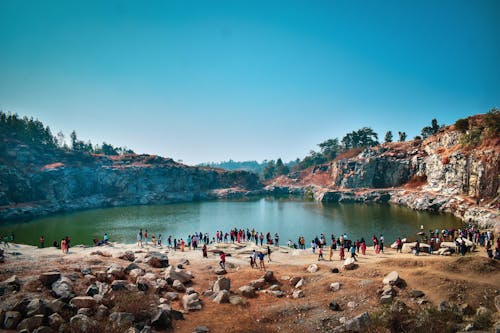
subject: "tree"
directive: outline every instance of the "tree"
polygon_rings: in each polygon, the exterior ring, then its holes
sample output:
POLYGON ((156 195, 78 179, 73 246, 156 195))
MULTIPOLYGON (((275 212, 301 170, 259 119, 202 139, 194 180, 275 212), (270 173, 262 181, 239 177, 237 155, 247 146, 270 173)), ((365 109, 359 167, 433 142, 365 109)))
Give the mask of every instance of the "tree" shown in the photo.
POLYGON ((493 108, 485 115, 484 120, 484 124, 485 126, 488 130, 491 135, 498 135, 500 132, 500 109, 496 108, 493 108))
POLYGON ((431 124, 431 126, 427 126, 423 128, 422 127, 421 134, 422 138, 425 139, 428 137, 437 133, 441 126, 439 126, 437 121, 436 119, 432 119, 431 124))
POLYGON ((327 159, 325 160, 334 160, 337 155, 340 149, 339 141, 337 137, 333 139, 329 139, 317 145, 320 147, 322 155, 327 159))
POLYGON ((356 131, 352 131, 351 133, 346 134, 342 140, 342 145, 343 143, 345 149, 350 149, 354 148, 374 146, 380 143, 376 140, 378 140, 378 134, 369 127, 364 127, 356 131))
POLYGON ((388 143, 392 142, 393 138, 392 132, 391 131, 387 131, 385 135, 385 138, 384 139, 386 143, 388 143))
POLYGON ((262 173, 262 176, 264 180, 268 180, 274 178, 276 169, 275 162, 274 160, 270 160, 266 165, 262 173))
POLYGON ((71 145, 71 147, 73 150, 77 150, 78 146, 78 142, 77 135, 75 130, 73 130, 70 135, 71 145))
POLYGON ((280 175, 285 175, 289 173, 289 170, 287 166, 283 164, 282 159, 280 158, 278 158, 277 162, 276 160, 275 171, 275 177, 282 176, 280 175))
POLYGON ((405 142, 407 137, 407 136, 406 132, 400 132, 399 130, 398 134, 399 138, 399 142, 405 142))

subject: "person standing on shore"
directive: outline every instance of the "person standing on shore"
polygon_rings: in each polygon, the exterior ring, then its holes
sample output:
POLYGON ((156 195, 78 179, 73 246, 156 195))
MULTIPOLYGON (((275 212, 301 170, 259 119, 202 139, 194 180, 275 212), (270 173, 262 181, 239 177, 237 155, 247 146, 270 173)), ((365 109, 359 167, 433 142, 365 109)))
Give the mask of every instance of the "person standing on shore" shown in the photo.
POLYGON ((61 250, 64 255, 66 252, 67 246, 65 238, 62 238, 61 243, 61 250))
POLYGON ((345 256, 344 247, 343 246, 339 248, 339 253, 340 259, 342 262, 345 258, 345 256))
POLYGON ((323 255, 323 250, 321 245, 319 246, 318 255, 318 261, 323 260, 324 260, 323 255))
POLYGON ((384 237, 381 233, 379 240, 379 242, 380 252, 384 253, 384 237))
POLYGON ((333 251, 333 245, 334 247, 333 242, 331 246, 330 245, 329 254, 329 261, 332 261, 333 251))
POLYGON ((265 270, 264 257, 265 255, 261 252, 259 252, 258 255, 260 267, 260 269, 265 270))
POLYGON ((137 245, 140 247, 142 247, 142 238, 143 234, 142 233, 142 229, 140 229, 137 235, 137 245))
POLYGON ((39 241, 40 243, 40 248, 44 248, 45 239, 43 235, 41 236, 40 237, 39 241))
POLYGON ((403 243, 400 237, 399 236, 396 242, 396 245, 397 253, 400 252, 398 253, 402 253, 402 249, 403 243))
POLYGON ((271 257, 270 259, 271 254, 271 250, 269 245, 268 244, 267 248, 268 262, 271 262, 271 257))
POLYGON ((207 247, 205 243, 202 248, 203 258, 208 258, 207 251, 207 247))
POLYGON ((146 246, 148 242, 148 230, 146 229, 144 233, 144 240, 146 246))
POLYGON ((225 269, 225 262, 226 256, 224 252, 222 251, 221 250, 220 256, 220 260, 219 264, 224 271, 225 269))
POLYGON ((278 233, 275 233, 274 238, 276 248, 277 247, 279 246, 279 237, 278 233))
POLYGON ((366 243, 363 238, 361 241, 361 243, 360 247, 362 255, 365 255, 366 253, 366 248, 367 248, 366 243))

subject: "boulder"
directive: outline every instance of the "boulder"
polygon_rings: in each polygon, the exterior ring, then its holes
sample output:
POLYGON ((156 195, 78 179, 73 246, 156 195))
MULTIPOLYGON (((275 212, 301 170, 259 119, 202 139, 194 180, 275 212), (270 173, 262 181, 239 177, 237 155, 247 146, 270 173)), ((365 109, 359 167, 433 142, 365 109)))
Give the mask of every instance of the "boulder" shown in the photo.
POLYGON ((83 268, 80 270, 81 274, 85 276, 85 275, 89 275, 93 273, 92 272, 91 268, 85 267, 87 268, 83 268))
POLYGON ((226 270, 219 267, 220 268, 216 268, 214 271, 215 274, 218 275, 223 275, 227 274, 227 271, 226 270))
POLYGON ((179 298, 179 293, 175 292, 168 292, 164 294, 164 296, 167 300, 171 301, 178 300, 179 298))
POLYGON ((111 289, 114 291, 126 290, 127 288, 127 281, 125 280, 116 280, 111 283, 111 289))
POLYGON ((332 284, 331 282, 329 289, 334 292, 340 290, 340 282, 333 282, 332 284))
POLYGON ((229 291, 224 289, 219 291, 213 300, 214 302, 219 304, 224 303, 229 303, 229 299, 230 295, 229 291))
POLYGON ((383 280, 383 284, 388 285, 386 284, 392 285, 390 286, 397 285, 400 281, 399 275, 396 271, 392 271, 385 276, 383 280))
POLYGON ((202 305, 201 301, 200 301, 197 293, 196 293, 188 295, 184 295, 182 299, 182 304, 185 310, 189 311, 192 310, 200 310, 202 309, 202 305))
POLYGON ((329 303, 329 309, 333 311, 341 311, 340 306, 337 301, 333 300, 329 303))
POLYGON ((48 322, 49 326, 55 330, 58 330, 62 323, 63 325, 64 321, 64 320, 62 316, 57 313, 52 313, 48 318, 48 322))
POLYGON ((47 305, 53 313, 54 312, 61 314, 69 314, 73 313, 74 314, 76 313, 76 309, 60 299, 55 299, 47 304, 47 305))
POLYGON ((268 289, 270 291, 275 291, 280 290, 280 286, 276 284, 271 285, 268 289))
POLYGON ((229 302, 233 305, 242 305, 246 304, 246 300, 245 299, 240 297, 236 295, 233 295, 229 297, 229 302))
POLYGON ((303 278, 296 276, 289 278, 289 282, 290 286, 295 287, 295 285, 303 278))
POLYGON ((125 260, 133 262, 135 260, 135 256, 133 251, 126 251, 118 256, 119 259, 125 260))
POLYGON ((193 277, 190 273, 183 270, 177 269, 171 266, 165 270, 165 272, 164 279, 168 281, 169 283, 173 283, 174 280, 178 280, 182 283, 184 284, 190 282, 193 278, 193 277))
POLYGON ((84 276, 84 281, 89 284, 94 284, 97 280, 97 279, 94 275, 90 274, 88 274, 84 276))
POLYGON ((388 304, 392 303, 393 296, 389 294, 385 295, 382 295, 380 299, 380 303, 383 304, 388 304))
POLYGON ((310 264, 306 270, 306 271, 310 273, 314 273, 318 271, 319 269, 319 267, 315 264, 310 264))
POLYGON ((342 268, 344 270, 351 270, 355 268, 356 266, 355 259, 353 258, 346 258, 343 263, 342 268))
POLYGON ((212 289, 216 293, 222 290, 230 290, 230 279, 226 277, 219 276, 217 280, 217 282, 216 280, 212 289))
POLYGON ((138 268, 131 270, 129 273, 129 277, 134 281, 136 281, 138 277, 143 276, 145 275, 145 271, 139 268, 138 268))
POLYGON ((159 253, 160 252, 149 252, 146 256, 144 262, 152 267, 157 268, 164 268, 169 266, 169 261, 167 255, 159 253))
POLYGON ((107 270, 106 272, 107 274, 112 276, 114 280, 115 279, 118 280, 122 280, 126 278, 125 269, 121 266, 116 264, 112 264, 107 270))
POLYGON ((73 289, 71 280, 65 277, 62 277, 52 284, 52 293, 55 297, 60 298, 63 300, 69 300, 75 296, 73 289))
POLYGON ((273 271, 266 271, 266 272, 262 278, 268 283, 272 283, 276 282, 276 279, 274 275, 273 271))
POLYGON ((305 281, 302 277, 296 284, 294 287, 297 288, 295 289, 302 288, 304 286, 305 282, 305 281))
POLYGON ((81 314, 78 314, 70 318, 70 326, 72 327, 72 331, 76 331, 86 333, 90 333, 95 332, 95 331, 97 327, 97 322, 94 320, 86 316, 81 314))
POLYGON ((295 290, 294 292, 293 290, 292 297, 295 299, 301 298, 305 297, 304 292, 301 290, 295 290))
POLYGON ((31 332, 35 329, 43 325, 44 319, 44 315, 35 315, 35 316, 23 319, 17 326, 16 329, 19 331, 25 329, 31 332))
POLYGON ((78 308, 77 313, 77 314, 81 314, 85 315, 89 317, 91 317, 93 316, 95 311, 94 310, 93 308, 88 308, 82 307, 84 308, 78 308))
POLYGON ((103 283, 108 281, 108 274, 104 271, 100 270, 102 271, 96 271, 95 274, 97 281, 101 282, 103 283))
POLYGON ((136 269, 140 269, 140 267, 135 263, 133 262, 129 264, 124 270, 126 274, 129 274, 132 270, 136 269))
POLYGON ((146 291, 151 288, 151 290, 154 286, 154 283, 150 280, 148 279, 143 276, 139 276, 136 280, 136 284, 138 289, 141 291, 146 291))
POLYGON ((55 282, 61 278, 61 273, 56 271, 51 271, 53 272, 46 272, 39 275, 39 279, 40 281, 45 287, 50 288, 54 282, 55 282))
POLYGON ((51 328, 52 327, 44 326, 40 326, 32 331, 32 333, 57 333, 57 331, 51 328))
POLYGON ((7 311, 4 316, 3 325, 2 327, 8 330, 12 330, 16 328, 22 318, 22 314, 20 312, 16 311, 7 311))
POLYGON ((364 331, 369 328, 370 324, 370 318, 368 312, 364 312, 350 320, 347 320, 344 325, 346 329, 345 330, 358 332, 359 331, 364 331))
POLYGON ((263 278, 259 278, 261 279, 257 279, 250 282, 249 285, 250 286, 256 289, 262 289, 264 287, 266 282, 265 281, 263 278))
POLYGON ((19 278, 15 275, 12 276, 2 282, 2 285, 6 286, 6 288, 10 291, 19 291, 21 286, 21 284, 19 278))
POLYGON ((415 290, 415 289, 410 291, 411 296, 415 298, 419 298, 425 296, 425 293, 420 290, 415 290))
POLYGON ((165 330, 172 327, 172 317, 169 311, 165 311, 165 310, 160 309, 152 316, 151 321, 151 325, 154 329, 161 330, 165 330))
POLYGON ((185 258, 180 258, 182 259, 179 259, 178 265, 180 265, 185 266, 190 264, 189 260, 185 258))
POLYGON ((195 327, 195 328, 192 333, 208 333, 209 331, 209 329, 205 326, 199 326, 195 327))
POLYGON ((76 307, 77 308, 94 308, 98 305, 95 299, 89 296, 78 296, 71 299, 70 304, 71 305, 76 307))
POLYGON ((92 284, 87 288, 86 293, 87 296, 93 296, 97 294, 99 294, 99 289, 96 284, 92 284))
POLYGON ((109 317, 110 321, 114 322, 114 326, 123 328, 128 327, 132 325, 135 319, 135 317, 133 314, 125 312, 112 312, 109 317))
POLYGON ((109 313, 109 308, 102 304, 100 305, 99 305, 95 314, 95 317, 98 319, 102 319, 106 317, 108 317, 109 313))
POLYGON ((272 296, 280 298, 285 296, 287 294, 283 291, 279 290, 274 290, 272 291, 268 291, 266 292, 272 295, 272 296))
POLYGON ((183 283, 178 280, 174 280, 172 286, 173 289, 177 291, 182 292, 186 291, 186 288, 183 283))
POLYGON ((46 306, 45 302, 37 298, 33 298, 29 303, 26 308, 27 316, 31 317, 38 314, 44 315, 49 314, 47 313, 51 310, 46 306))
POLYGON ((250 298, 256 297, 256 291, 254 287, 250 286, 243 286, 239 288, 239 292, 240 292, 242 296, 250 298))

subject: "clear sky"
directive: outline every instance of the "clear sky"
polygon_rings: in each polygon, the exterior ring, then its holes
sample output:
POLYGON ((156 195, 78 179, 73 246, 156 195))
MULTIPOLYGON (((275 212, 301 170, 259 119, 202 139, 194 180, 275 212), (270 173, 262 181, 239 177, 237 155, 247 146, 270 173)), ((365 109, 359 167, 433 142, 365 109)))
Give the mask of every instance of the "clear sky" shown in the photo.
POLYGON ((62 130, 67 136, 74 128, 80 139, 124 145, 140 153, 158 154, 191 163, 227 160, 295 159, 303 157, 320 142, 365 126, 372 126, 382 140, 386 131, 406 131, 411 139, 435 117, 441 123, 449 124, 462 117, 487 111, 500 103, 500 1, 408 1, 207 1, 108 1, 0 0, 0 109, 36 117, 50 126, 54 133, 62 130))

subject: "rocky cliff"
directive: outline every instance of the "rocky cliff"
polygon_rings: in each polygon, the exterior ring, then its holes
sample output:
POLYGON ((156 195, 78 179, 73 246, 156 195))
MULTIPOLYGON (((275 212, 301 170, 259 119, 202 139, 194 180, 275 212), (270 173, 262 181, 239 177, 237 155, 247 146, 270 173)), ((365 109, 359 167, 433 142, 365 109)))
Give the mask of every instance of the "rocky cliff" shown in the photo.
POLYGON ((500 139, 492 136, 474 148, 462 144, 463 133, 455 130, 453 126, 448 126, 435 135, 423 140, 417 140, 406 142, 388 143, 363 149, 351 156, 344 157, 341 155, 330 163, 312 168, 285 179, 283 176, 268 187, 270 191, 284 193, 288 188, 291 193, 302 190, 303 194, 324 202, 377 202, 397 204, 420 210, 451 213, 467 221, 474 221, 485 227, 500 227, 499 201, 500 161, 500 139))
POLYGON ((256 175, 241 171, 226 171, 208 168, 192 167, 177 163, 171 159, 147 155, 110 156, 77 154, 60 150, 47 151, 22 144, 16 140, 8 139, 4 137, 0 149, 0 220, 34 217, 60 211, 66 211, 89 208, 143 204, 155 204, 198 200, 230 195, 234 192, 248 192, 262 187, 256 175))

